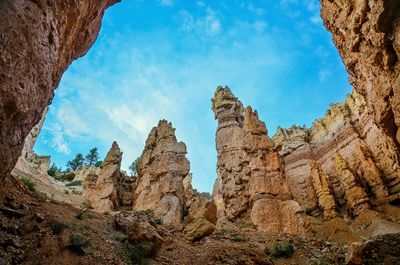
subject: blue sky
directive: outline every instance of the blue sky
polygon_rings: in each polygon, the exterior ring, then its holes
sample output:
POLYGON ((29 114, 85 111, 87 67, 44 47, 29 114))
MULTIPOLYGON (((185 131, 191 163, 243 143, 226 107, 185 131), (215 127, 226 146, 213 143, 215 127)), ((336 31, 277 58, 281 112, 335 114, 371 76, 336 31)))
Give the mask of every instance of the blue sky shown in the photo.
POLYGON ((324 28, 319 15, 320 4, 318 0, 272 0, 242 1, 230 0, 208 1, 162 0, 125 0, 106 11, 99 38, 86 56, 74 62, 64 74, 34 150, 40 154, 49 154, 57 165, 65 167, 66 162, 79 152, 86 154, 91 147, 99 147, 101 158, 106 154, 113 140, 117 141, 124 153, 122 166, 125 170, 131 162, 141 154, 148 134, 161 118, 172 122, 178 139, 187 145, 194 187, 201 191, 211 191, 216 175, 215 133, 217 124, 210 108, 210 101, 218 85, 228 85, 245 106, 249 105, 258 110, 260 119, 265 121, 271 136, 275 133, 277 126, 288 127, 294 124, 310 126, 313 120, 324 115, 330 103, 340 102, 351 89, 347 80, 348 76, 328 33, 324 28))

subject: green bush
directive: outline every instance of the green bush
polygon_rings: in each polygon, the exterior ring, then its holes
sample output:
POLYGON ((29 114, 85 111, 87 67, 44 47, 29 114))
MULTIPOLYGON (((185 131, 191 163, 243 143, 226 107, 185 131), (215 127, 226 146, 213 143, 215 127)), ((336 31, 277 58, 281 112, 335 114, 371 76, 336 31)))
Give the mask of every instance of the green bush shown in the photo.
POLYGON ((86 210, 78 212, 75 216, 76 219, 83 220, 89 219, 90 217, 89 213, 86 210))
POLYGON ((265 255, 270 256, 271 254, 271 252, 268 246, 265 246, 264 251, 265 255))
POLYGON ((158 225, 162 225, 163 223, 163 222, 162 218, 157 218, 156 220, 155 218, 155 223, 158 225))
POLYGON ((276 243, 274 246, 274 251, 273 255, 274 257, 283 258, 287 258, 291 257, 294 253, 294 246, 289 242, 288 242, 284 244, 276 243))
POLYGON ((91 245, 91 241, 87 239, 82 236, 74 234, 72 234, 71 236, 70 234, 69 242, 67 246, 67 250, 68 249, 74 253, 81 256, 85 255, 85 248, 90 246, 91 245))
POLYGON ((76 186, 81 186, 83 185, 81 180, 76 180, 78 181, 73 181, 69 183, 68 182, 65 186, 67 187, 76 186))
POLYGON ((68 225, 62 222, 54 222, 56 223, 52 223, 50 226, 54 235, 57 235, 61 234, 61 233, 64 229, 68 228, 68 225))
POLYGON ((118 241, 122 242, 127 240, 129 237, 126 235, 118 235, 113 238, 117 241, 118 241))
POLYGON ((143 244, 140 244, 136 245, 128 245, 127 252, 127 257, 130 263, 131 264, 144 265, 148 264, 148 260, 151 255, 151 246, 143 244))
POLYGON ((21 177, 21 180, 23 183, 30 191, 35 192, 36 190, 36 183, 35 183, 27 178, 25 177, 21 177))

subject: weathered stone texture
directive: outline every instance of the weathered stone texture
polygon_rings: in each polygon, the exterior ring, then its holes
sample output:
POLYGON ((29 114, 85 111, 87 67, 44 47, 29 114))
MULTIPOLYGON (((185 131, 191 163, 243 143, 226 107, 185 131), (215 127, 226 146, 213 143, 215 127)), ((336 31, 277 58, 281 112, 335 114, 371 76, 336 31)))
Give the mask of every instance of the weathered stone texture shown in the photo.
POLYGON ((137 180, 133 189, 133 209, 138 210, 154 210, 155 216, 162 219, 164 225, 177 228, 181 228, 183 217, 184 195, 183 179, 189 174, 190 164, 186 157, 186 145, 182 142, 178 142, 175 136, 175 130, 170 123, 165 120, 161 120, 158 125, 152 129, 146 141, 145 148, 140 158, 137 180))
POLYGON ((83 191, 83 195, 89 203, 92 208, 96 211, 101 212, 110 212, 119 209, 119 199, 117 191, 117 182, 120 176, 120 169, 122 158, 122 153, 117 143, 113 142, 112 146, 105 158, 98 175, 85 180, 85 185, 83 191))
POLYGON ((22 151, 25 139, 30 131, 39 121, 46 107, 50 104, 54 90, 57 86, 63 73, 72 61, 85 54, 97 37, 104 10, 119 0, 62 0, 48 1, 40 0, 36 1, 16 0, 16 1, 0 1, 0 122, 0 182, 11 171, 22 151))
POLYGON ((274 144, 268 136, 266 127, 264 122, 260 121, 256 112, 249 107, 245 109, 240 101, 234 96, 229 88, 218 87, 212 101, 212 109, 218 122, 218 126, 216 136, 216 144, 218 156, 218 163, 217 168, 218 178, 221 183, 218 188, 223 201, 224 209, 224 216, 230 220, 248 217, 254 202, 264 197, 271 197, 279 199, 291 199, 290 191, 286 181, 282 174, 280 158, 278 154, 273 148, 274 144))
POLYGON ((321 14, 325 26, 332 34, 333 40, 350 75, 350 81, 356 91, 365 97, 368 109, 373 116, 377 125, 383 128, 388 135, 394 140, 400 143, 399 135, 400 117, 400 65, 399 61, 400 53, 400 2, 391 0, 334 1, 330 0, 321 0, 322 7, 321 14))

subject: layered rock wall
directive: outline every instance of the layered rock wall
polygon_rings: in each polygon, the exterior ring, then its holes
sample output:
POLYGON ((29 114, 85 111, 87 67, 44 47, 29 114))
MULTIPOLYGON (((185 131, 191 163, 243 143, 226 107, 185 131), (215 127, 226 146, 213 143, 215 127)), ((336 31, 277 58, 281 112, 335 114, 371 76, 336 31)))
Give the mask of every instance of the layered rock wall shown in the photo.
POLYGON ((295 127, 285 130, 280 128, 273 139, 282 158, 283 166, 286 178, 296 178, 307 184, 306 188, 295 185, 289 185, 295 198, 303 208, 307 209, 311 206, 318 205, 327 220, 337 215, 335 209, 346 212, 355 217, 360 210, 368 209, 373 205, 378 205, 399 199, 399 158, 394 140, 386 134, 384 130, 377 125, 369 112, 363 97, 355 91, 347 97, 344 103, 331 105, 325 116, 314 123, 311 129, 295 127), (299 188, 315 194, 314 199, 310 196, 307 200, 300 200, 295 190, 299 188))

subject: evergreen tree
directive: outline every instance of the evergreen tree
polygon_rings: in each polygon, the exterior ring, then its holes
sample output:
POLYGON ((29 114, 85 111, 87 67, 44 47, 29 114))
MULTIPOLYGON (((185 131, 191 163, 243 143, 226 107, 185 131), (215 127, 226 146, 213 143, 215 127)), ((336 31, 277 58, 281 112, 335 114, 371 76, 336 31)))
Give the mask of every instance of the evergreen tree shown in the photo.
POLYGON ((52 163, 52 164, 48 171, 48 175, 53 176, 51 177, 55 177, 57 173, 58 172, 60 171, 55 164, 56 163, 52 163))
POLYGON ((83 167, 84 162, 85 160, 82 154, 80 153, 78 153, 74 159, 67 162, 67 169, 70 171, 75 171, 83 167))
POLYGON ((99 156, 97 147, 93 147, 85 157, 85 165, 88 167, 96 165, 99 159, 99 156))
POLYGON ((138 172, 138 168, 140 159, 139 157, 135 159, 129 167, 129 172, 130 170, 131 175, 136 176, 138 172))

